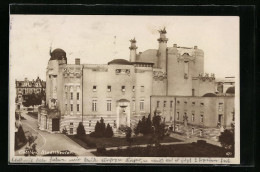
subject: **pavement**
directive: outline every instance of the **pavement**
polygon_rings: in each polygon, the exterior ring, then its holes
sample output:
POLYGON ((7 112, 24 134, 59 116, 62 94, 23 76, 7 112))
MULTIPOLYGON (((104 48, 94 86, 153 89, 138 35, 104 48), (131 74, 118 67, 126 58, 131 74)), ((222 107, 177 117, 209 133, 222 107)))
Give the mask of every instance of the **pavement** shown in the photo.
MULTIPOLYGON (((66 150, 73 152, 78 156, 95 156, 88 150, 87 150, 63 134, 49 133, 45 131, 42 131, 38 129, 38 123, 37 119, 35 119, 28 115, 26 111, 24 111, 20 114, 26 119, 21 121, 25 133, 26 135, 29 130, 33 135, 33 136, 37 136, 37 138, 35 142, 37 144, 36 148, 39 156, 53 152, 58 152, 66 150)), ((24 156, 24 148, 28 145, 26 144, 25 146, 15 152, 15 155, 19 156, 20 155, 24 156)))

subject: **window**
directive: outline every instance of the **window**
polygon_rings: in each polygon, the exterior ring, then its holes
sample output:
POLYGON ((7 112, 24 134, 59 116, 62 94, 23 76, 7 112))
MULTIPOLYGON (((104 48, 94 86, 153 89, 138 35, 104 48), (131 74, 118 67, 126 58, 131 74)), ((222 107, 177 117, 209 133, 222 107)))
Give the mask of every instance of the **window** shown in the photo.
POLYGON ((143 111, 144 109, 144 100, 141 100, 140 103, 140 111, 143 111))
POLYGON ((67 104, 65 104, 65 111, 69 110, 67 108, 67 104))
POLYGON ((187 105, 187 101, 184 101, 184 104, 187 105))
POLYGON ((73 122, 70 122, 70 125, 73 126, 73 122))
POLYGON ((71 92, 71 100, 73 100, 73 92, 71 92))
POLYGON ((93 87, 93 92, 96 92, 97 90, 97 86, 95 84, 93 87))
POLYGON ((177 112, 177 120, 179 120, 179 112, 177 112))
POLYGON ((77 109, 78 113, 79 111, 80 107, 79 109, 79 104, 77 104, 77 109))
POLYGON ((111 86, 107 86, 107 92, 111 92, 111 86))
POLYGON ((192 96, 196 95, 195 94, 195 89, 192 89, 192 96))
POLYGON ((91 127, 91 120, 89 120, 89 127, 91 127))
POLYGON ((133 92, 135 92, 135 86, 133 86, 132 89, 133 92))
POLYGON ((218 111, 223 111, 223 103, 219 103, 218 111))
POLYGON ((192 102, 193 107, 195 104, 195 102, 192 102))
POLYGON ((122 92, 125 92, 125 86, 122 86, 121 89, 122 92))
POLYGON ((161 101, 157 101, 157 108, 159 108, 160 102, 161 101))
POLYGON ((177 101, 177 104, 180 104, 180 101, 177 101))
POLYGON ((170 108, 173 108, 173 101, 170 101, 170 108))
POLYGON ((92 111, 96 111, 97 100, 92 100, 92 111))
POLYGON ((193 114, 192 112, 192 116, 191 119, 193 123, 195 119, 195 117, 194 112, 193 114))
POLYGON ((107 111, 111 111, 111 100, 107 100, 107 111))
POLYGON ((163 106, 165 109, 166 105, 166 101, 165 100, 163 106))
POLYGON ((200 103, 200 106, 204 106, 204 103, 200 103))
POLYGON ((68 94, 69 93, 65 92, 65 98, 68 99, 68 94))
POLYGON ((176 131, 180 130, 179 129, 179 125, 176 125, 176 131))
POLYGON ((71 111, 73 111, 73 104, 71 104, 71 111))
POLYGON ((191 133, 193 136, 194 132, 194 128, 192 128, 191 133))
POLYGON ((204 119, 203 120, 204 116, 205 115, 201 115, 201 119, 200 122, 203 123, 204 119))
POLYGON ((199 135, 202 136, 203 134, 203 130, 201 128, 199 135))
POLYGON ((73 134, 73 128, 70 128, 70 134, 73 134))
POLYGON ((79 100, 79 92, 77 92, 77 100, 79 100))
POLYGON ((141 86, 141 92, 144 92, 144 86, 141 86))
POLYGON ((133 108, 132 106, 134 112, 135 110, 135 100, 132 100, 132 104, 133 108))

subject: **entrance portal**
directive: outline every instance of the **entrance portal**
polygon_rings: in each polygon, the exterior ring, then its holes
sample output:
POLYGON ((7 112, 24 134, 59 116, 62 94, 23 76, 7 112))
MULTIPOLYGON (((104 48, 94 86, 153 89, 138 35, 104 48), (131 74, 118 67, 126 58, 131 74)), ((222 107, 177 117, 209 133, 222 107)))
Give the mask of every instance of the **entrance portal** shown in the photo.
POLYGON ((52 121, 52 131, 59 131, 60 125, 59 121, 60 122, 61 121, 57 118, 53 118, 52 121))
POLYGON ((125 99, 119 99, 121 100, 117 101, 117 128, 119 128, 121 126, 129 126, 130 128, 130 101, 125 99))

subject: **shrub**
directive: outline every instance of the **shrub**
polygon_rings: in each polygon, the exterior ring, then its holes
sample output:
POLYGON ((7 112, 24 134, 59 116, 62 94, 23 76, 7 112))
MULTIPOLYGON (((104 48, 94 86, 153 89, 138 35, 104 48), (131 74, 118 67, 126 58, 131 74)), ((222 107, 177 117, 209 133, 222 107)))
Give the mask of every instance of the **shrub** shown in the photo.
POLYGON ((225 129, 224 132, 223 131, 219 137, 219 142, 221 143, 222 147, 226 149, 226 150, 231 152, 230 156, 231 155, 235 154, 234 153, 234 146, 235 142, 234 137, 234 131, 232 128, 231 130, 225 129))
POLYGON ((62 131, 62 135, 63 134, 67 135, 68 133, 67 129, 64 127, 62 131))
POLYGON ((153 130, 152 131, 152 126, 151 115, 149 114, 147 118, 144 115, 141 121, 140 119, 137 125, 134 130, 134 132, 137 136, 140 133, 144 135, 151 134, 153 130))
POLYGON ((77 137, 81 138, 85 136, 86 135, 84 126, 82 122, 79 122, 79 124, 77 128, 77 137))
POLYGON ((129 143, 130 147, 133 141, 132 134, 132 129, 129 127, 128 126, 126 133, 126 141, 129 143))
POLYGON ((97 147, 97 153, 105 153, 106 152, 106 148, 103 146, 99 146, 101 147, 97 147))
POLYGON ((112 128, 108 123, 104 134, 105 137, 110 138, 114 135, 112 128))
POLYGON ((103 134, 99 132, 91 132, 90 135, 90 137, 100 138, 103 137, 103 134))

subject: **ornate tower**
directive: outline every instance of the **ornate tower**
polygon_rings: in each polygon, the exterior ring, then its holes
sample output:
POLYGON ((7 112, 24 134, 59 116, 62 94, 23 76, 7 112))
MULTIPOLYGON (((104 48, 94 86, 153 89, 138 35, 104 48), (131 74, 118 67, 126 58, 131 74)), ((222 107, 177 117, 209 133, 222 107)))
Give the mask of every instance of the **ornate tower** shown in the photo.
POLYGON ((166 38, 166 33, 167 33, 165 29, 166 28, 159 30, 160 36, 160 37, 161 38, 157 39, 159 43, 158 56, 158 67, 164 70, 162 71, 165 72, 166 72, 166 56, 167 44, 168 38, 166 38))
POLYGON ((130 62, 135 62, 136 60, 136 49, 139 47, 136 46, 136 42, 135 38, 133 39, 131 39, 130 42, 131 42, 131 46, 129 47, 130 51, 130 62))

